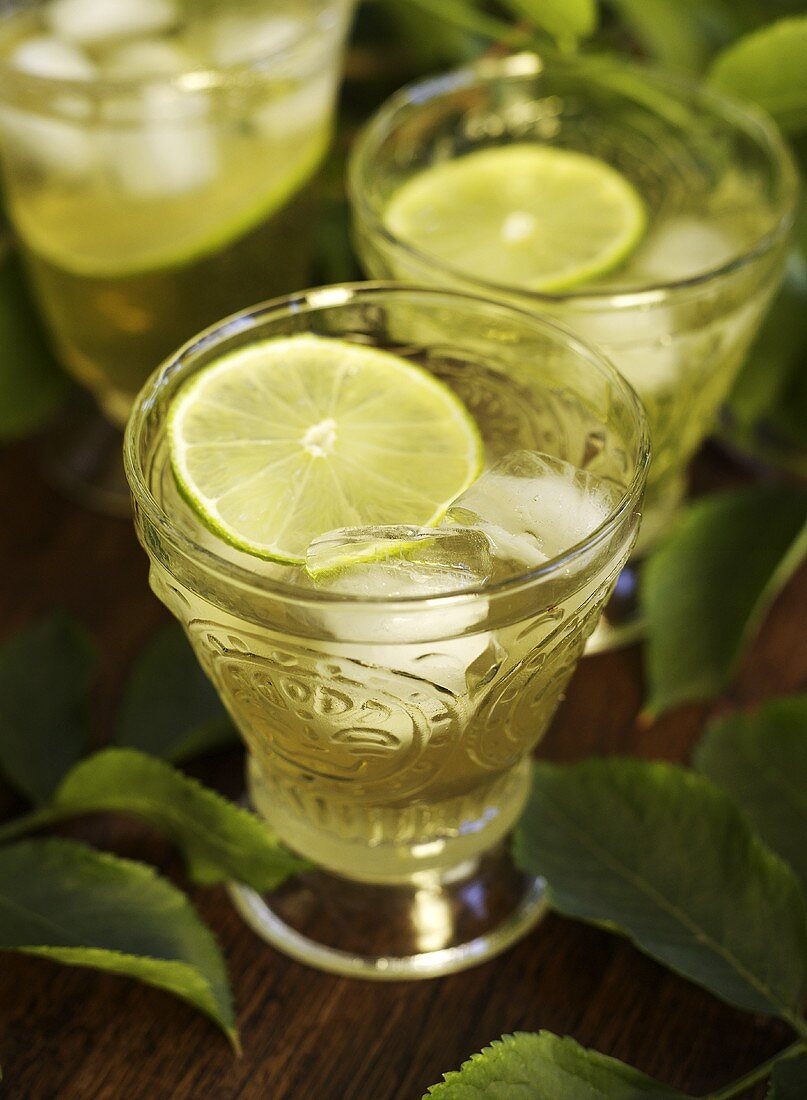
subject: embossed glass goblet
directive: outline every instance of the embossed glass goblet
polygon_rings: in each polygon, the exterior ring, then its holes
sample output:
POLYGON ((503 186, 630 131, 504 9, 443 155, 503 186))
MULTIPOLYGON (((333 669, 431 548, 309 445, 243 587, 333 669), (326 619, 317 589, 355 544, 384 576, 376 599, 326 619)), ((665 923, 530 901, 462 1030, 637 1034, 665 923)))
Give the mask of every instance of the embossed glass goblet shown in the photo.
POLYGON ((542 912, 542 884, 514 867, 506 840, 528 797, 530 751, 544 733, 635 539, 649 453, 645 415, 632 389, 605 360, 554 324, 511 306, 451 292, 378 284, 326 288, 267 304, 227 319, 184 347, 153 376, 140 396, 126 432, 125 457, 138 534, 150 557, 152 588, 181 623, 247 744, 250 801, 281 841, 311 862, 313 868, 264 898, 238 884, 231 889, 240 911, 259 934, 288 954, 323 969, 374 978, 414 978, 456 971, 500 952, 533 925, 542 912), (513 451, 539 451, 569 462, 615 486, 608 516, 589 536, 538 566, 459 590, 425 588, 409 596, 348 595, 314 585, 300 568, 267 563, 227 546, 203 527, 177 491, 166 450, 166 416, 174 394, 192 375, 237 348, 303 331, 393 350, 435 374, 458 394, 477 422, 490 464, 513 451))
MULTIPOLYGON (((686 491, 687 466, 713 425, 782 276, 788 234, 793 222, 797 185, 792 160, 780 135, 767 118, 706 88, 647 68, 600 58, 549 58, 523 54, 485 59, 472 66, 417 83, 394 94, 371 120, 353 149, 350 183, 357 244, 368 276, 460 290, 498 298, 556 319, 605 353, 637 391, 647 410, 654 450, 637 550, 588 650, 613 648, 639 638, 642 628, 636 605, 639 561, 667 531, 686 491), (602 161, 628 179, 646 208, 647 226, 639 245, 618 268, 567 290, 538 292, 519 280, 517 234, 532 215, 518 208, 524 196, 514 189, 512 219, 504 219, 498 248, 478 233, 470 188, 462 232, 445 233, 440 210, 429 197, 419 199, 410 223, 389 217, 394 200, 435 169, 505 147, 567 150, 602 161)), ((581 234, 585 235, 585 211, 580 211, 581 234)))

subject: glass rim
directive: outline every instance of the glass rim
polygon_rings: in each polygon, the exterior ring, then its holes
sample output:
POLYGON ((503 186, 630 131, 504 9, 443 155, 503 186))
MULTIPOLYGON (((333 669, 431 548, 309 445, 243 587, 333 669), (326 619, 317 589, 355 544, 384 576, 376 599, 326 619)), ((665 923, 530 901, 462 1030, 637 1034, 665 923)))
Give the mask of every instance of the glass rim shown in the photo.
MULTIPOLYGON (((640 307, 667 300, 671 294, 699 289, 702 285, 728 277, 769 252, 788 236, 795 219, 799 190, 798 177, 790 150, 773 119, 760 109, 719 93, 699 81, 665 71, 662 67, 620 60, 618 65, 672 90, 696 98, 719 114, 725 122, 744 131, 761 147, 782 183, 783 194, 773 225, 736 256, 688 277, 667 281, 659 280, 634 288, 610 288, 561 291, 554 293, 529 290, 468 275, 426 251, 404 242, 387 228, 380 209, 368 197, 364 181, 372 169, 373 158, 397 113, 405 106, 434 101, 446 93, 507 79, 540 74, 546 66, 539 53, 524 51, 497 58, 486 57, 464 66, 408 83, 386 99, 359 132, 350 155, 347 174, 349 193, 355 216, 395 250, 482 295, 518 297, 519 301, 549 308, 564 306, 581 309, 609 307, 621 309, 640 307)), ((551 66, 595 71, 614 63, 598 56, 577 58, 552 58, 551 66)))
POLYGON ((518 307, 463 292, 383 281, 334 284, 279 297, 230 315, 192 338, 154 371, 138 395, 125 430, 123 451, 125 473, 138 508, 169 542, 185 556, 219 573, 242 589, 300 605, 405 608, 466 603, 472 599, 501 597, 534 587, 561 574, 567 568, 605 543, 627 518, 640 499, 650 461, 651 449, 647 415, 635 391, 604 355, 584 343, 562 325, 518 307), (249 331, 274 318, 303 314, 380 296, 421 297, 436 302, 461 304, 478 312, 481 308, 560 339, 613 386, 632 413, 638 426, 635 468, 629 484, 604 521, 584 539, 544 563, 497 582, 438 594, 416 594, 391 598, 321 592, 267 577, 259 577, 242 565, 215 553, 178 529, 149 488, 138 453, 138 441, 161 389, 189 362, 231 333, 249 331))
MULTIPOLYGON (((44 76, 19 69, 0 56, 0 79, 11 87, 30 94, 61 92, 79 93, 90 99, 101 99, 109 95, 150 87, 174 88, 178 93, 189 94, 263 83, 272 75, 267 66, 283 63, 294 58, 307 45, 308 29, 302 20, 293 38, 249 61, 231 65, 203 65, 172 74, 156 74, 145 77, 117 78, 102 77, 86 79, 44 76)), ((348 8, 353 0, 319 0, 319 10, 314 12, 315 19, 319 19, 328 9, 348 8)), ((0 15, 0 22, 13 16, 13 12, 0 15)), ((36 7, 42 7, 42 1, 38 0, 36 7)))

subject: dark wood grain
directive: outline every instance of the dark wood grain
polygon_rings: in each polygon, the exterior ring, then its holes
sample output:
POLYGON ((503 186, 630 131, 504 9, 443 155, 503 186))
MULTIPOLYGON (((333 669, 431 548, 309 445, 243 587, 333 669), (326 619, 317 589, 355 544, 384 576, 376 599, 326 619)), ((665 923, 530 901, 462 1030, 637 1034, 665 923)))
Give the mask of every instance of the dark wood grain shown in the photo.
MULTIPOLYGON (((551 915, 529 938, 500 959, 457 976, 419 984, 375 984, 332 978, 291 962, 264 945, 239 921, 221 890, 189 891, 226 951, 237 1002, 245 1055, 234 1059, 225 1041, 203 1018, 169 996, 122 979, 8 954, 0 967, 0 1049, 5 1095, 12 1100, 288 1100, 415 1100, 445 1072, 504 1031, 547 1028, 624 1059, 675 1087, 702 1094, 746 1071, 790 1041, 785 1027, 734 1011, 653 963, 616 937, 551 915)), ((4 520, 0 541, 0 632, 5 636, 45 609, 61 605, 85 622, 102 644, 102 670, 95 691, 98 739, 105 737, 127 666, 165 614, 147 588, 146 563, 128 523, 91 514, 63 500, 40 479, 31 463, 31 450, 19 446, 0 455, 0 491, 4 520)), ((541 751, 556 760, 573 760, 595 753, 633 753, 649 758, 686 759, 708 713, 705 707, 687 707, 646 729, 635 722, 641 699, 641 665, 637 648, 584 661, 541 751)), ((729 694, 731 703, 748 703, 807 685, 804 625, 807 608, 807 572, 802 572, 782 595, 729 694)), ((176 858, 153 835, 128 821, 104 818, 72 827, 73 834, 127 855, 147 859, 182 881, 176 858)), ((193 771, 232 796, 240 787, 240 754, 234 752, 202 760, 193 771)), ((722 458, 711 456, 700 464, 699 484, 729 484, 743 477, 722 458)), ((19 806, 5 793, 2 808, 11 813, 19 806)))

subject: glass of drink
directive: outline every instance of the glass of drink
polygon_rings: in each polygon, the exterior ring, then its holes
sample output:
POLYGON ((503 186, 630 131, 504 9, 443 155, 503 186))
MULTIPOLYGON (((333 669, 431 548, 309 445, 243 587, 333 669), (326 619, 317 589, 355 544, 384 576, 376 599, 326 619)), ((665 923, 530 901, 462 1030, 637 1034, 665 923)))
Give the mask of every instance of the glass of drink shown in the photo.
MULTIPOLYGON (((786 148, 770 121, 699 86, 646 69, 606 59, 548 60, 526 54, 481 63, 401 90, 381 108, 356 144, 349 176, 356 237, 365 268, 371 276, 455 288, 498 297, 556 318, 599 347, 635 388, 649 413, 653 453, 637 559, 664 533, 685 492, 687 465, 712 425, 781 276, 786 239, 794 214, 797 180, 786 148)), ((636 637, 635 569, 629 567, 591 645, 604 648, 636 637)))
POLYGON ((264 939, 304 962, 332 971, 372 978, 417 978, 456 971, 500 952, 529 929, 543 911, 542 884, 515 869, 506 840, 528 796, 530 751, 543 736, 635 540, 649 453, 645 415, 632 389, 603 357, 551 322, 506 304, 445 291, 370 284, 323 288, 234 315, 187 344, 150 379, 132 411, 124 448, 138 535, 151 560, 151 587, 181 623, 247 744, 249 799, 275 835, 312 865, 266 898, 236 884, 232 893, 242 914, 264 939))
POLYGON ((50 463, 59 479, 99 504, 129 501, 120 469, 120 432, 139 387, 165 356, 200 329, 234 309, 305 285, 310 258, 313 180, 328 144, 351 0, 234 0, 225 4, 170 0, 18 0, 4 6, 0 27, 0 151, 7 208, 22 247, 36 296, 58 357, 118 431, 104 431, 85 402, 70 411, 68 432, 50 463))

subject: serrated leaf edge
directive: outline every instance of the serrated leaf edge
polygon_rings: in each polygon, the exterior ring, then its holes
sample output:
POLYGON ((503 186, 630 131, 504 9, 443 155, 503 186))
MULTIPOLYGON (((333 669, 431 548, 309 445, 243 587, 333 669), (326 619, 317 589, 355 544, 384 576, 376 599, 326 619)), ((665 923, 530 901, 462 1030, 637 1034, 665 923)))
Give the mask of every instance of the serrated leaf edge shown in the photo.
MULTIPOLYGON (((46 814, 51 809, 56 816, 52 820, 60 820, 85 813, 98 813, 105 812, 129 814, 154 825, 148 808, 152 805, 146 798, 138 798, 136 793, 118 800, 114 806, 89 809, 59 804, 59 797, 64 787, 85 768, 91 768, 98 759, 131 760, 139 764, 144 762, 156 772, 161 772, 227 814, 233 815, 257 835, 271 837, 268 829, 254 812, 242 807, 161 759, 135 749, 111 747, 100 751, 78 762, 65 777, 55 792, 52 807, 45 807, 46 814)), ((236 857, 239 850, 237 845, 208 828, 191 814, 176 810, 166 803, 159 807, 169 820, 194 833, 204 843, 209 843, 211 837, 217 847, 236 857)), ((289 875, 305 868, 309 864, 283 849, 278 848, 278 855, 288 866, 288 874, 278 871, 278 878, 270 883, 265 880, 246 882, 258 890, 268 890, 281 883, 289 875)), ((202 871, 196 874, 194 860, 188 859, 189 872, 200 885, 212 885, 226 880, 226 875, 202 871)))
MULTIPOLYGON (((70 851, 85 856, 90 855, 96 863, 121 868, 132 869, 145 878, 155 881, 191 912, 198 922, 200 931, 208 937, 224 965, 224 957, 216 935, 200 917, 187 896, 153 867, 140 861, 130 859, 99 850, 83 843, 62 838, 46 838, 20 841, 11 847, 17 848, 33 846, 59 851, 70 851)), ((87 951, 118 958, 165 963, 185 969, 199 980, 210 992, 212 1004, 216 1003, 213 987, 200 971, 189 963, 175 959, 163 959, 150 955, 138 955, 107 948, 94 948, 83 945, 66 946, 46 945, 30 945, 11 947, 0 944, 0 952, 10 952, 30 954, 45 957, 54 952, 64 951, 68 954, 75 951, 87 951)), ((241 1048, 229 986, 227 990, 228 998, 223 1007, 232 1024, 223 1016, 219 1019, 210 1011, 186 1001, 206 1014, 228 1037, 236 1052, 240 1054, 241 1048)), ((65 965, 82 966, 77 962, 70 962, 65 965)))

